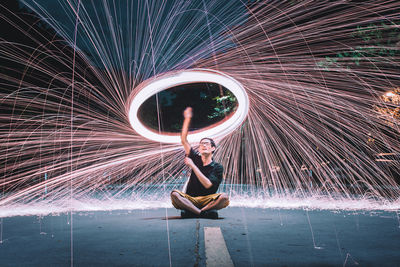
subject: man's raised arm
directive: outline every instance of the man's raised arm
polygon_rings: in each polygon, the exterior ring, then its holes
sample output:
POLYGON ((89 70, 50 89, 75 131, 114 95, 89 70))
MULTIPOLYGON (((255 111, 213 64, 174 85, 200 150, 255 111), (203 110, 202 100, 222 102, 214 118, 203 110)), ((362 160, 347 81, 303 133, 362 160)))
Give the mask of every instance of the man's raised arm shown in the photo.
POLYGON ((181 136, 181 142, 184 147, 185 152, 186 156, 188 156, 190 152, 191 147, 187 139, 188 132, 190 123, 192 116, 192 109, 191 107, 187 107, 183 112, 184 120, 182 127, 181 136))

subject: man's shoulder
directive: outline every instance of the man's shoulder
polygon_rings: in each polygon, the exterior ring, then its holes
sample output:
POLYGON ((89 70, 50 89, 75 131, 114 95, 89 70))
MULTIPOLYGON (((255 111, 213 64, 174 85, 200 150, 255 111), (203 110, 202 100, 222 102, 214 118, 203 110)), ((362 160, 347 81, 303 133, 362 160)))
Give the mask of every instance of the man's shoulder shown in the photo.
POLYGON ((221 164, 217 162, 213 161, 213 168, 215 169, 219 169, 223 170, 223 168, 222 164, 221 164))

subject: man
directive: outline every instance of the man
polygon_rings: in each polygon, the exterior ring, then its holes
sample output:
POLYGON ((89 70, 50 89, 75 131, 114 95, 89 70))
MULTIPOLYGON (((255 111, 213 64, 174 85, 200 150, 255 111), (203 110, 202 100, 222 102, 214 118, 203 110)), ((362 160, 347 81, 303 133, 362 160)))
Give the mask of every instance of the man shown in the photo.
POLYGON ((227 207, 229 204, 229 197, 224 193, 216 193, 222 180, 223 169, 222 165, 213 160, 213 154, 216 148, 215 142, 210 138, 204 138, 200 140, 200 144, 198 152, 194 151, 188 142, 187 137, 190 123, 192 116, 192 108, 189 107, 184 110, 184 120, 181 135, 181 141, 185 151, 186 155, 184 163, 192 169, 191 175, 187 187, 186 193, 177 190, 171 191, 171 200, 175 208, 182 210, 181 215, 182 218, 191 218, 195 217, 210 218, 216 219, 218 216, 217 210, 227 207))

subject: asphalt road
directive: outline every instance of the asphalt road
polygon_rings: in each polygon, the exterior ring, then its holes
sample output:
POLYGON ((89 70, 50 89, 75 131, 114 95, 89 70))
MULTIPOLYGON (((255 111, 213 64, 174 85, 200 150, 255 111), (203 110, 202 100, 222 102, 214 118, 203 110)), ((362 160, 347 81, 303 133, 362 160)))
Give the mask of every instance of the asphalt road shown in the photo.
POLYGON ((81 212, 73 214, 72 227, 69 213, 42 217, 32 216, 22 216, 3 218, 0 249, 0 266, 71 266, 71 258, 73 266, 206 266, 207 262, 206 247, 208 243, 208 251, 218 250, 221 244, 225 244, 231 260, 235 266, 400 266, 400 224, 398 214, 394 212, 373 211, 375 212, 259 209, 251 208, 228 208, 219 212, 221 218, 217 220, 203 219, 180 219, 180 213, 174 209, 164 209, 100 212, 81 212), (221 233, 222 243, 218 236, 207 243, 205 239, 205 228, 221 233), (164 219, 167 212, 168 220, 164 219))

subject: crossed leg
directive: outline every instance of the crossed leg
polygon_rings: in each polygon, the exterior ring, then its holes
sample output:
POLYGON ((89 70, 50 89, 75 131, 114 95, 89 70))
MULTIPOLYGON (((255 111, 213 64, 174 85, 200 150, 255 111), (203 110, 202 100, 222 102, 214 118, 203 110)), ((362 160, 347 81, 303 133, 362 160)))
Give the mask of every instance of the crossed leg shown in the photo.
POLYGON ((216 200, 212 201, 201 209, 197 208, 191 201, 181 196, 178 192, 174 191, 171 193, 171 197, 177 208, 182 210, 186 210, 198 215, 200 215, 201 211, 205 211, 210 210, 212 209, 217 210, 221 209, 225 207, 229 204, 229 197, 224 193, 221 194, 216 200))
POLYGON ((221 193, 221 194, 216 200, 212 201, 201 209, 201 211, 205 211, 213 209, 215 210, 219 210, 226 207, 229 203, 229 198, 226 193, 221 193))
POLYGON ((200 216, 201 210, 194 205, 191 201, 183 197, 178 193, 174 191, 171 193, 171 197, 173 200, 178 209, 185 210, 189 211, 200 216))

